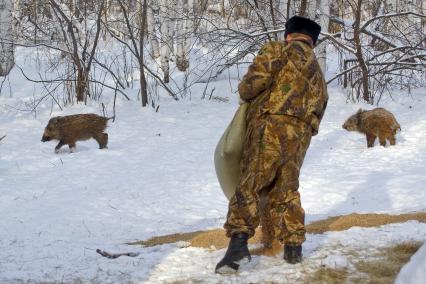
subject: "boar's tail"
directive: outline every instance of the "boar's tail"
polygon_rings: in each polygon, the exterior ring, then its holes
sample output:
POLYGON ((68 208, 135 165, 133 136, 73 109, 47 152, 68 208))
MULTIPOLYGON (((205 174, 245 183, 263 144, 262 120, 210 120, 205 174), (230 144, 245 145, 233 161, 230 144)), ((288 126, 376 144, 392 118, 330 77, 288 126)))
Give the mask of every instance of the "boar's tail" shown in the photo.
POLYGON ((396 132, 401 132, 401 125, 400 127, 399 123, 397 123, 396 128, 394 130, 394 134, 398 133, 396 132))

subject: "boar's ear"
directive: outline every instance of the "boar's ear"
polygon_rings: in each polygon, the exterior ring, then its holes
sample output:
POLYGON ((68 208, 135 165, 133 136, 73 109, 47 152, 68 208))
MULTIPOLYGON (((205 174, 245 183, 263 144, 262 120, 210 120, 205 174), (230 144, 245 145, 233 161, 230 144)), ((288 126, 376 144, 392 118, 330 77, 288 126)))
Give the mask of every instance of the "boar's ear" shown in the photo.
POLYGON ((57 123, 60 117, 54 117, 49 120, 49 124, 53 124, 57 123))
POLYGON ((360 107, 356 114, 358 115, 362 113, 363 111, 360 107))

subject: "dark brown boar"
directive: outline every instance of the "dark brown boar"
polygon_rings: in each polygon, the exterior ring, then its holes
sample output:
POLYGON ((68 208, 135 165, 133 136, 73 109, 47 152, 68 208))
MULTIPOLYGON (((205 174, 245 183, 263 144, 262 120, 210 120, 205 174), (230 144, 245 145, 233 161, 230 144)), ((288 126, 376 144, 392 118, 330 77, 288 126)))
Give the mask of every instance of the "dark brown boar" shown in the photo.
POLYGON ((41 141, 44 142, 52 140, 59 140, 58 144, 55 148, 55 152, 58 153, 60 148, 64 145, 68 145, 70 149, 71 153, 76 146, 76 142, 82 140, 87 140, 93 137, 98 143, 100 149, 107 148, 108 138, 108 134, 103 132, 107 125, 107 121, 113 118, 107 118, 94 114, 75 114, 77 115, 62 116, 54 117, 50 119, 44 131, 41 141))
POLYGON ((389 140, 391 146, 396 144, 395 136, 397 131, 401 129, 399 124, 396 120, 392 113, 382 108, 376 108, 372 110, 365 110, 359 109, 357 113, 348 118, 342 126, 345 129, 349 131, 356 131, 361 133, 366 134, 367 144, 368 147, 373 147, 376 138, 379 137, 380 145, 385 146, 386 144, 386 140, 389 140))

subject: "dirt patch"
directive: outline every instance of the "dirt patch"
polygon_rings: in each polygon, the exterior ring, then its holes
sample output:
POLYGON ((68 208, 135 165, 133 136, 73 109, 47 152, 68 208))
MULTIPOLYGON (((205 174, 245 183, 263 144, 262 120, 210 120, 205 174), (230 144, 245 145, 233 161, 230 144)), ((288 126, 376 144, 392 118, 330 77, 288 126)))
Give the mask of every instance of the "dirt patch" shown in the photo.
MULTIPOLYGON (((395 215, 383 214, 359 214, 355 213, 347 215, 332 217, 306 225, 307 233, 318 234, 330 231, 341 231, 346 230, 352 227, 375 227, 388 224, 397 223, 402 223, 407 221, 414 220, 421 222, 426 223, 426 213, 421 212, 419 213, 411 213, 395 215)), ((147 240, 127 243, 133 245, 142 245, 147 247, 182 241, 189 242, 191 246, 216 250, 224 248, 228 245, 229 239, 227 238, 223 229, 213 229, 215 230, 199 231, 161 236, 154 237, 147 240)), ((252 251, 253 254, 275 255, 282 252, 282 246, 276 241, 270 249, 259 248, 252 251)), ((250 244, 261 244, 261 230, 257 229, 254 237, 249 240, 250 244)))

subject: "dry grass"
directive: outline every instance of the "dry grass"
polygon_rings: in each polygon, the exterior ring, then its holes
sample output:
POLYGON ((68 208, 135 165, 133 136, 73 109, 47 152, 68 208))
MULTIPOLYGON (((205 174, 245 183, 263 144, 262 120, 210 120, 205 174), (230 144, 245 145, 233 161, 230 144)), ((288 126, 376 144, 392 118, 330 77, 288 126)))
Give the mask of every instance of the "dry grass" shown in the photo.
POLYGON ((355 213, 347 215, 332 217, 328 218, 324 220, 317 221, 307 225, 307 231, 310 233, 323 233, 329 231, 341 231, 346 230, 352 227, 375 227, 388 224, 397 223, 401 223, 406 222, 412 220, 416 220, 423 223, 426 223, 426 213, 420 212, 418 213, 409 213, 396 215, 384 214, 359 214, 355 213))
POLYGON ((386 248, 379 254, 377 259, 372 261, 361 261, 356 264, 356 268, 361 272, 365 275, 355 280, 363 282, 361 283, 389 284, 393 283, 402 266, 407 263, 412 255, 419 249, 422 244, 421 242, 406 242, 390 247, 386 248))
POLYGON ((333 284, 352 283, 375 284, 392 284, 403 265, 407 263, 412 255, 419 249, 422 243, 413 241, 414 242, 407 242, 384 248, 382 248, 380 253, 370 256, 375 260, 365 261, 357 261, 357 254, 347 253, 354 257, 355 267, 355 271, 341 268, 337 269, 327 268, 321 268, 307 276, 306 284, 333 284))
POLYGON ((307 280, 304 282, 307 284, 315 283, 316 284, 341 284, 346 282, 349 273, 347 269, 338 269, 326 268, 322 268, 309 275, 307 280))
MULTIPOLYGON (((318 234, 330 231, 343 231, 355 226, 364 227, 376 227, 381 225, 405 222, 411 220, 416 220, 420 222, 426 223, 426 213, 412 213, 396 215, 382 214, 358 214, 354 213, 347 215, 332 217, 322 220, 314 222, 306 226, 308 233, 318 234)), ((224 248, 228 245, 229 239, 227 238, 223 229, 213 229, 215 230, 199 231, 161 236, 154 237, 148 240, 132 242, 131 245, 142 245, 146 247, 153 246, 181 241, 185 241, 190 242, 191 246, 212 249, 220 249, 224 248)), ((259 249, 252 251, 255 254, 275 255, 282 252, 282 247, 277 243, 274 242, 271 249, 259 249)), ((250 244, 261 244, 261 230, 257 229, 254 237, 249 240, 250 244)))
POLYGON ((180 241, 190 241, 190 240, 209 231, 193 231, 195 232, 182 233, 178 233, 169 235, 159 236, 153 237, 147 240, 138 241, 126 243, 126 244, 131 245, 141 245, 145 247, 150 247, 164 244, 173 243, 180 241))

